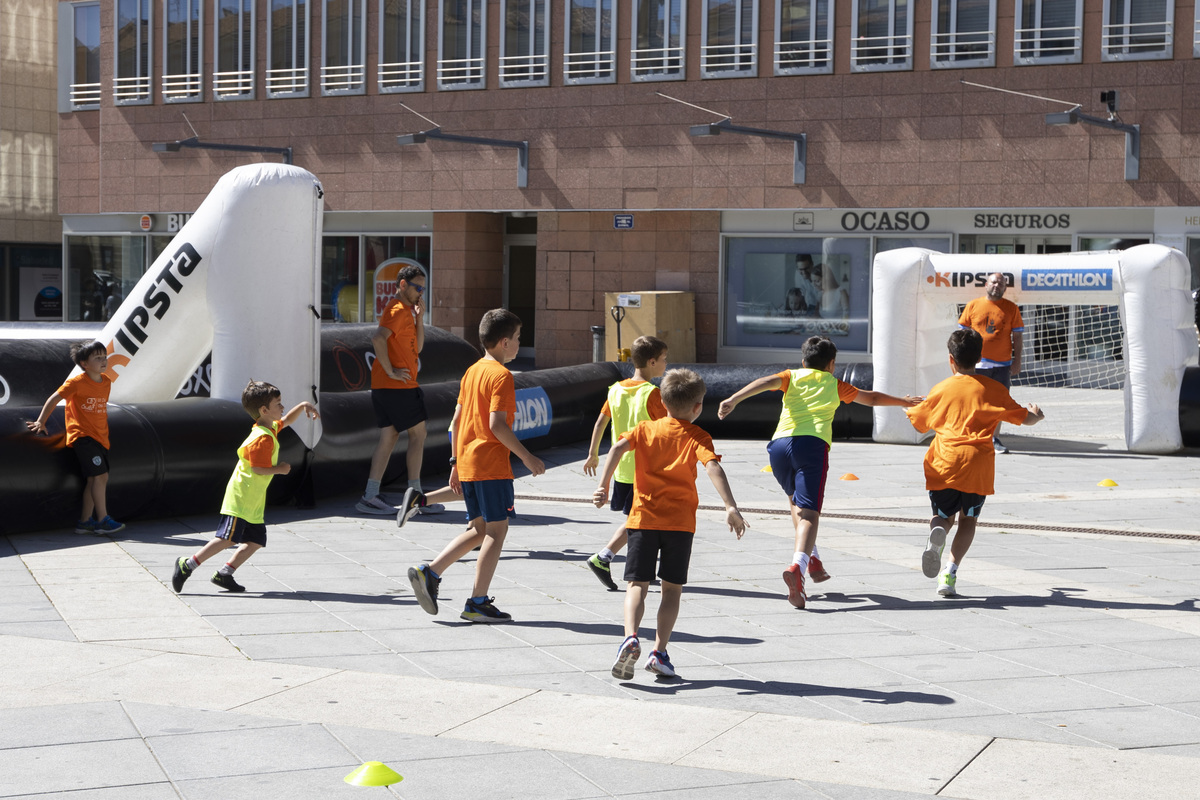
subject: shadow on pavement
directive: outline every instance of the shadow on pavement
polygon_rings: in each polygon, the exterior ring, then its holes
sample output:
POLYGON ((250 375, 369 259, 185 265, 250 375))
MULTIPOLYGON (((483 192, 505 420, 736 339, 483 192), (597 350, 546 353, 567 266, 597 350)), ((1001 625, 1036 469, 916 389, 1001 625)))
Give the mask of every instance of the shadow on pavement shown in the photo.
POLYGON ((717 688, 736 688, 739 695, 763 695, 808 697, 835 696, 857 699, 870 704, 890 705, 909 703, 936 705, 950 705, 956 702, 952 697, 924 692, 904 691, 885 691, 777 681, 756 681, 744 679, 724 680, 689 680, 682 676, 672 679, 659 679, 652 685, 622 682, 621 687, 658 695, 674 695, 684 691, 717 688))

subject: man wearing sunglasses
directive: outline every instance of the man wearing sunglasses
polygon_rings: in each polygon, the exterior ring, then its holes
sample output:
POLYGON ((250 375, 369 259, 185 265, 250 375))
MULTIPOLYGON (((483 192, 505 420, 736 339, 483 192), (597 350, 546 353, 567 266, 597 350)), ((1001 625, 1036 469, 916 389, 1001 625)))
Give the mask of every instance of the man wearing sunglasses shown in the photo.
MULTIPOLYGON (((371 396, 380 438, 372 459, 365 494, 355 506, 362 513, 394 516, 397 508, 380 497, 380 486, 393 450, 402 430, 408 433, 406 462, 409 487, 421 492, 420 474, 422 466, 427 414, 417 379, 419 360, 425 337, 423 296, 426 284, 426 275, 420 266, 409 264, 398 272, 396 295, 379 320, 379 326, 371 337, 375 355, 371 376, 371 396)), ((439 506, 430 505, 421 508, 421 513, 435 513, 443 509, 439 506)))

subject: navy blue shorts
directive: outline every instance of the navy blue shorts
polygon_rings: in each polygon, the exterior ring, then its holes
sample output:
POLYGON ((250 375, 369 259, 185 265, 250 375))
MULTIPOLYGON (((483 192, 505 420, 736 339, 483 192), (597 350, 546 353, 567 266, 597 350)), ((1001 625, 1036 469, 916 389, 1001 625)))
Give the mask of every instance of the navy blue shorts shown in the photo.
POLYGON ((419 387, 407 389, 371 389, 372 403, 378 428, 392 427, 399 431, 406 431, 427 420, 428 416, 423 400, 423 392, 419 387))
POLYGON ((819 513, 822 507, 828 470, 828 458, 829 444, 819 437, 811 436, 795 436, 774 439, 768 445, 769 462, 774 475, 780 486, 798 508, 813 510, 819 513))
POLYGON ((105 474, 110 471, 108 459, 108 450, 96 440, 90 437, 80 437, 73 442, 71 447, 77 459, 82 473, 85 478, 93 477, 105 474))
POLYGON ((659 580, 682 585, 687 583, 690 558, 694 536, 694 532, 636 529, 630 529, 624 576, 626 582, 648 582, 654 579, 656 566, 659 580))
POLYGON ((610 510, 620 512, 627 516, 631 512, 634 495, 634 485, 631 483, 626 483, 614 480, 610 503, 610 510))
POLYGON ((978 518, 980 512, 986 499, 984 495, 965 493, 953 488, 930 490, 929 494, 933 513, 944 519, 951 519, 961 510, 966 516, 978 518))
POLYGON ((975 372, 979 375, 991 378, 1001 383, 1007 388, 1011 388, 1011 366, 999 366, 1001 367, 981 368, 976 368, 975 372))
POLYGON ((228 540, 234 544, 250 543, 265 547, 267 542, 267 529, 265 524, 249 522, 236 516, 222 515, 221 521, 215 534, 215 538, 228 540))
POLYGON ((480 481, 462 481, 461 486, 466 504, 468 521, 482 517, 486 523, 504 521, 515 516, 514 505, 514 486, 512 478, 480 481))

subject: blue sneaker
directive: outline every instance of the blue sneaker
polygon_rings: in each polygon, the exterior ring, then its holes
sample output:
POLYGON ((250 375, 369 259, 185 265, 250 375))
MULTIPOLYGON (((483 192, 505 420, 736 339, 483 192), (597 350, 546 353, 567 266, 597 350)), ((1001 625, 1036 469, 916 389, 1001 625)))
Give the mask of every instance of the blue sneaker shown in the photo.
POLYGON ((107 516, 95 526, 94 533, 99 534, 110 534, 118 532, 125 529, 125 524, 118 522, 110 516, 107 516))
POLYGON ((640 645, 637 635, 626 637, 619 650, 617 659, 612 668, 611 673, 613 677, 623 681, 632 679, 634 672, 634 667, 641 653, 640 645))
POLYGON ((667 653, 664 651, 653 650, 650 654, 645 669, 662 677, 676 677, 676 673, 667 653))
POLYGON ((95 534, 97 524, 93 517, 85 520, 81 520, 77 522, 74 529, 74 533, 83 535, 86 534, 95 534))
POLYGON ((435 577, 428 564, 423 564, 418 567, 409 568, 407 574, 414 593, 421 608, 429 614, 434 615, 438 613, 437 599, 440 582, 440 578, 435 577))
POLYGON ((460 616, 463 619, 473 623, 495 623, 508 622, 512 620, 511 615, 501 611, 494 606, 493 602, 494 598, 486 597, 479 601, 472 599, 468 599, 460 616))

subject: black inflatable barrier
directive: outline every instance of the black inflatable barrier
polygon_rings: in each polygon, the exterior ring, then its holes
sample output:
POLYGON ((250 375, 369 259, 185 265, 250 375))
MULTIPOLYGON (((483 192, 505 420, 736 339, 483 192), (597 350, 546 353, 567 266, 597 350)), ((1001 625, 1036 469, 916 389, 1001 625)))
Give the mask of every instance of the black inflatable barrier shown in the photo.
POLYGON ((1182 442, 1185 447, 1200 447, 1200 367, 1193 366, 1185 368, 1180 390, 1179 413, 1179 420, 1182 437, 1182 442))

